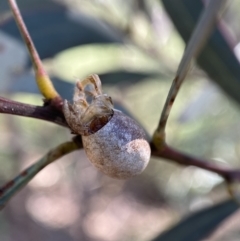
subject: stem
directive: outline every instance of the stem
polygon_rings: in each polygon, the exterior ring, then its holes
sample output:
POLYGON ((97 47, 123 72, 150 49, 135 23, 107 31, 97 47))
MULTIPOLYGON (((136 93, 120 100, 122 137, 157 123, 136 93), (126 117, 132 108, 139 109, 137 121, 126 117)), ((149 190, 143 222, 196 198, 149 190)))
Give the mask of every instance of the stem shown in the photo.
POLYGON ((63 156, 78 149, 79 149, 79 147, 75 142, 71 141, 72 142, 67 142, 60 145, 50 151, 38 161, 37 162, 26 169, 13 179, 0 188, 0 210, 4 208, 7 202, 11 198, 22 188, 27 185, 28 182, 39 172, 45 167, 49 164, 53 162, 63 156))
POLYGON ((187 46, 178 68, 176 75, 173 81, 160 118, 159 124, 155 132, 153 139, 154 144, 158 147, 161 148, 165 141, 165 130, 168 118, 174 102, 182 83, 188 72, 193 59, 197 57, 211 33, 213 28, 217 21, 218 14, 225 0, 211 0, 209 4, 203 13, 193 33, 187 46))
POLYGON ((15 0, 9 0, 9 4, 10 6, 16 22, 21 33, 24 41, 29 52, 29 54, 31 58, 35 73, 36 81, 39 89, 42 95, 48 100, 54 100, 53 105, 58 108, 61 108, 62 104, 61 98, 57 91, 55 89, 51 81, 44 68, 40 58, 32 40, 22 18, 20 11, 15 0))
POLYGON ((61 112, 55 108, 54 109, 51 105, 43 106, 36 106, 22 103, 11 100, 1 97, 0 98, 0 113, 16 115, 21 116, 30 117, 47 121, 66 127, 68 127, 62 112, 61 112))
POLYGON ((209 161, 208 161, 188 155, 174 149, 166 145, 160 150, 156 149, 152 144, 152 155, 155 156, 165 158, 169 160, 173 161, 181 165, 189 166, 193 166, 201 168, 218 174, 221 176, 229 182, 236 180, 240 181, 240 170, 234 169, 230 169, 225 167, 221 167, 214 164, 209 161))

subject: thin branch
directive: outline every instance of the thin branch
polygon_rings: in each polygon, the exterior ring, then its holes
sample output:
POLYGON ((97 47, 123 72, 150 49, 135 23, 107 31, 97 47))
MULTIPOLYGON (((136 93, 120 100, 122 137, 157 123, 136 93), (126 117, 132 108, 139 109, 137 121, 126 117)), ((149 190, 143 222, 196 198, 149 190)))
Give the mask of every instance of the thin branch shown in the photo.
POLYGON ((28 48, 29 54, 31 58, 35 73, 35 76, 38 87, 42 95, 48 100, 53 100, 52 104, 56 107, 61 110, 62 102, 62 100, 60 96, 54 87, 51 81, 44 68, 40 58, 32 40, 20 13, 19 9, 15 0, 9 0, 9 4, 10 6, 16 22, 21 33, 27 48, 28 48))
POLYGON ((168 159, 181 165, 189 166, 193 166, 201 168, 218 174, 223 177, 226 181, 230 182, 234 180, 236 181, 240 181, 240 170, 236 169, 231 169, 224 167, 218 166, 210 161, 205 160, 185 154, 166 145, 160 150, 158 150, 152 143, 151 147, 152 151, 152 155, 155 156, 168 159))
POLYGON ((47 121, 66 127, 68 127, 62 112, 58 110, 50 105, 44 106, 37 106, 26 104, 0 97, 0 113, 7 114, 29 117, 37 119, 39 119, 47 121))
POLYGON ((37 162, 26 169, 13 179, 0 188, 0 210, 4 208, 7 202, 22 188, 27 185, 28 182, 38 173, 45 167, 49 164, 60 158, 65 155, 74 151, 80 148, 75 142, 71 141, 72 142, 67 142, 60 145, 50 151, 38 161, 37 162))
POLYGON ((154 142, 156 146, 161 146, 165 141, 165 131, 166 125, 170 112, 179 90, 182 83, 189 69, 193 59, 197 57, 199 53, 202 49, 218 19, 218 15, 225 0, 212 0, 204 11, 193 33, 187 46, 178 68, 176 75, 174 79, 164 106, 160 119, 159 124, 153 138, 153 142, 154 142))

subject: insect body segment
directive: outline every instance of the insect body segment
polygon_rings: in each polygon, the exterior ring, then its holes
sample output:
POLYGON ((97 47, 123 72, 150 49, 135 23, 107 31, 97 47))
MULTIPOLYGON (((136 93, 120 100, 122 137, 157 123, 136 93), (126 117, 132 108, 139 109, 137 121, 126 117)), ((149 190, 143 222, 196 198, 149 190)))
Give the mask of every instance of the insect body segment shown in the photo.
POLYGON ((66 120, 70 127, 73 133, 81 135, 89 135, 94 133, 101 128, 110 120, 113 115, 113 104, 111 98, 105 94, 102 94, 101 85, 101 81, 97 75, 91 75, 82 81, 78 81, 75 88, 74 93, 73 100, 73 104, 71 104, 66 100, 64 101, 63 110, 66 120))

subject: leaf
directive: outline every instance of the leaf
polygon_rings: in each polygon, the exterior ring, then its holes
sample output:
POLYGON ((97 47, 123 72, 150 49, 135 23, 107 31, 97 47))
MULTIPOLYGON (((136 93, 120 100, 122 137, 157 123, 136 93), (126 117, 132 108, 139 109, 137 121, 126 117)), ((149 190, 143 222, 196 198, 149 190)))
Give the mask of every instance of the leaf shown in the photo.
MULTIPOLYGON (((62 52, 54 57, 54 67, 55 71, 61 78, 72 81, 74 76, 78 78, 83 78, 87 75, 94 73, 102 74, 105 78, 107 83, 116 84, 125 80, 131 82, 134 77, 134 81, 151 76, 164 76, 164 70, 156 61, 133 46, 129 45, 115 44, 92 44, 90 45, 85 45, 72 48, 62 52), (114 73, 116 78, 110 78, 112 77, 114 73)), ((106 82, 102 79, 104 84, 106 82)))
MULTIPOLYGON (((150 77, 162 77, 162 79, 167 79, 159 70, 159 64, 138 50, 132 47, 119 44, 92 44, 90 45, 85 45, 69 49, 57 55, 53 60, 53 68, 57 76, 50 76, 56 89, 65 99, 72 99, 73 84, 76 82, 76 78, 81 79, 92 73, 97 73, 99 74, 103 84, 135 83, 150 77)), ((14 93, 19 92, 34 93, 38 94, 39 91, 35 82, 33 74, 28 71, 27 70, 20 74, 12 75, 12 64, 16 62, 9 60, 9 66, 1 70, 0 74, 5 73, 3 80, 8 80, 5 82, 1 80, 0 92, 14 93)))
MULTIPOLYGON (((239 93, 240 85, 240 65, 238 60, 233 52, 231 47, 227 40, 229 38, 219 26, 212 34, 209 40, 203 49, 197 60, 197 62, 202 69, 208 74, 210 78, 214 81, 229 95, 238 102, 240 102, 240 97, 239 93)), ((196 1, 186 0, 162 0, 165 8, 172 20, 175 26, 182 37, 186 43, 187 43, 201 13, 203 8, 203 4, 201 0, 196 1)))
POLYGON ((204 238, 220 224, 223 220, 236 211, 239 207, 235 201, 231 200, 228 200, 214 206, 195 213, 187 218, 183 220, 175 226, 170 229, 162 234, 156 237, 153 241, 196 241, 201 240, 204 238))

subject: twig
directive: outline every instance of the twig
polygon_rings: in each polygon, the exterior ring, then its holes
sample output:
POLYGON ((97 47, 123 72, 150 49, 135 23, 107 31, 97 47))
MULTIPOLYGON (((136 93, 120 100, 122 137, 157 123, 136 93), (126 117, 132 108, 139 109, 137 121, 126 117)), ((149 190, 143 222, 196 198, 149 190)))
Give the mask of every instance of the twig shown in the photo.
POLYGON ((37 162, 26 169, 13 179, 0 188, 0 210, 4 208, 7 202, 22 188, 39 172, 45 167, 49 164, 62 157, 63 156, 80 148, 75 142, 71 141, 72 142, 67 142, 62 144, 50 151, 38 161, 37 162))
POLYGON ((166 145, 160 150, 158 150, 152 143, 151 147, 152 151, 152 155, 155 156, 168 159, 169 160, 173 161, 181 165, 189 166, 193 166, 201 168, 218 174, 221 176, 228 182, 236 181, 240 181, 240 170, 236 169, 231 169, 224 167, 217 166, 216 164, 211 163, 211 160, 207 161, 199 158, 188 155, 174 149, 166 145))
POLYGON ((44 68, 40 58, 32 40, 22 18, 20 11, 15 0, 9 0, 9 4, 10 6, 16 22, 21 33, 25 43, 28 49, 32 62, 34 68, 36 81, 39 89, 41 93, 47 100, 51 100, 51 104, 61 110, 62 104, 62 100, 60 96, 54 87, 51 81, 44 68))
POLYGON ((160 118, 159 124, 157 128, 153 137, 153 142, 157 147, 161 148, 165 141, 165 131, 166 125, 170 112, 179 90, 182 83, 186 75, 189 70, 192 60, 197 57, 202 48, 207 40, 214 26, 217 21, 218 14, 225 0, 212 0, 207 7, 203 13, 193 33, 187 46, 178 68, 176 75, 173 81, 160 118))
POLYGON ((66 127, 68 127, 62 112, 61 112, 55 108, 54 109, 51 105, 43 106, 37 106, 26 104, 0 97, 0 113, 7 114, 29 117, 37 119, 39 119, 47 121, 66 127))

